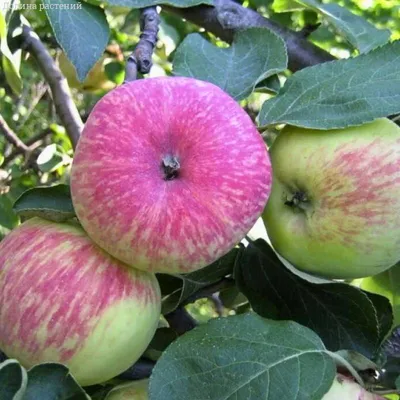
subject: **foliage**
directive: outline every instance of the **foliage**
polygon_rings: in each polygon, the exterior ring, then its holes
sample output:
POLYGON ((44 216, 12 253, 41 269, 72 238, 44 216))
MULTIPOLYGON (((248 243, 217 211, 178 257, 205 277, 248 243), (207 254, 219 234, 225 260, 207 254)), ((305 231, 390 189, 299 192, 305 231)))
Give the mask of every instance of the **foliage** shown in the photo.
MULTIPOLYGON (((21 25, 28 22, 57 63, 66 55, 75 69, 74 78, 82 83, 71 88, 71 96, 85 122, 97 101, 113 87, 122 83, 127 58, 141 38, 140 7, 159 5, 162 11, 158 39, 153 55, 153 67, 147 77, 182 75, 209 81, 219 86, 235 98, 258 124, 267 143, 271 143, 284 123, 323 130, 366 123, 379 117, 398 119, 400 90, 400 9, 397 0, 347 0, 319 2, 315 0, 262 0, 227 1, 232 9, 242 4, 280 27, 295 31, 339 60, 294 71, 287 68, 294 55, 289 52, 285 35, 258 25, 232 31, 231 44, 222 41, 217 34, 182 18, 182 11, 200 4, 211 8, 212 0, 147 0, 68 1, 76 8, 52 9, 50 5, 68 3, 55 0, 14 1, 0 5, 0 114, 29 150, 22 149, 0 134, 0 239, 25 219, 37 215, 56 221, 64 221, 75 217, 68 186, 73 153, 68 131, 56 107, 52 90, 34 58, 21 43, 21 25), (97 84, 83 85, 90 73, 100 80, 97 84), (95 64, 101 66, 102 74, 93 74, 95 64)), ((164 317, 152 342, 139 363, 155 365, 150 381, 150 399, 174 400, 191 398, 230 399, 321 399, 334 381, 335 368, 345 370, 371 390, 391 392, 391 399, 399 399, 400 353, 400 336, 393 323, 393 309, 398 285, 393 283, 376 294, 361 289, 354 283, 331 281, 303 274, 279 258, 269 244, 264 230, 254 231, 250 236, 218 261, 198 271, 185 275, 157 274, 163 295, 162 312, 164 317), (183 314, 200 326, 183 334, 170 317, 183 314)), ((82 389, 64 366, 52 363, 39 365, 28 371, 14 359, 0 363, 0 399, 104 399, 111 389, 136 375, 128 371, 110 382, 82 389)))

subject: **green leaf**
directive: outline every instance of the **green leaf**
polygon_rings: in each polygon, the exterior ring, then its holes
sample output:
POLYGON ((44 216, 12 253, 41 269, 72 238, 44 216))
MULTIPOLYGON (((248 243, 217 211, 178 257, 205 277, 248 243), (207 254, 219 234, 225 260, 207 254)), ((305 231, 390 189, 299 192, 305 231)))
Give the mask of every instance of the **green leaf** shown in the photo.
POLYGON ((105 73, 108 79, 118 84, 119 85, 123 83, 125 74, 125 67, 123 63, 119 62, 113 62, 106 64, 104 68, 105 72, 105 73))
POLYGON ((5 17, 1 9, 0 10, 0 53, 2 53, 2 65, 4 73, 6 77, 7 82, 10 86, 13 91, 16 95, 20 95, 22 90, 22 82, 21 77, 19 73, 21 52, 19 51, 14 54, 12 54, 8 46, 7 41, 7 27, 5 17))
POLYGON ((387 298, 381 295, 371 293, 364 291, 362 293, 366 294, 369 299, 373 304, 374 309, 375 308, 378 321, 379 335, 379 342, 382 342, 393 327, 394 318, 393 308, 387 298))
MULTIPOLYGON (((263 316, 270 316, 271 308, 268 303, 272 303, 278 311, 276 318, 282 320, 292 320, 308 327, 319 335, 329 350, 335 351, 343 349, 354 350, 369 358, 376 352, 379 347, 383 330, 388 329, 387 325, 380 326, 377 311, 369 297, 359 289, 344 283, 333 282, 329 283, 315 284, 302 279, 284 267, 270 246, 261 238, 248 246, 242 254, 235 271, 235 276, 239 289, 246 295, 254 311, 263 316)), ((391 311, 389 302, 382 298, 386 306, 384 312, 390 315, 391 311)))
POLYGON ((151 6, 160 5, 164 4, 182 8, 191 7, 202 4, 206 4, 211 5, 213 4, 214 0, 105 0, 103 3, 112 6, 120 6, 134 8, 142 8, 151 6))
POLYGON ((25 369, 21 366, 17 360, 9 359, 0 364, 0 399, 9 400, 20 400, 24 399, 24 394, 27 384, 27 374, 25 369))
POLYGON ((187 400, 191 393, 198 399, 221 400, 273 400, 277 399, 294 400, 319 400, 330 389, 335 373, 335 365, 332 359, 326 354, 326 350, 320 338, 312 331, 294 322, 265 320, 253 314, 243 315, 211 320, 180 337, 168 347, 156 364, 150 380, 150 399, 155 400, 187 400))
POLYGON ((382 372, 380 379, 380 382, 386 387, 390 387, 392 388, 397 387, 396 381, 400 375, 400 326, 395 327, 391 333, 385 341, 382 346, 378 359, 379 360, 382 372))
POLYGON ((182 285, 178 287, 175 286, 175 290, 167 297, 163 299, 162 308, 162 314, 167 314, 175 310, 178 306, 180 304, 186 300, 192 295, 201 289, 217 282, 227 275, 232 273, 235 264, 239 249, 235 248, 228 253, 210 265, 197 271, 183 275, 174 275, 174 277, 182 279, 182 285))
POLYGON ((377 294, 384 296, 388 298, 393 308, 394 320, 394 325, 400 325, 400 263, 391 268, 379 274, 369 277, 360 280, 359 287, 365 291, 377 294))
POLYGON ((286 69, 287 65, 287 55, 285 45, 282 39, 267 29, 261 28, 252 28, 247 30, 238 32, 234 37, 232 45, 228 48, 218 48, 210 43, 199 34, 195 33, 188 35, 176 51, 173 63, 173 74, 192 77, 213 83, 221 88, 237 100, 247 97, 259 82, 286 69))
POLYGON ((240 306, 244 304, 248 303, 248 301, 246 297, 242 294, 236 286, 232 286, 220 292, 219 297, 225 308, 235 309, 240 306))
POLYGON ((53 363, 48 363, 35 366, 28 371, 28 384, 24 399, 25 400, 55 400, 89 400, 88 396, 71 375, 67 367, 61 364, 53 363))
POLYGON ((353 14, 347 9, 336 4, 323 4, 316 0, 296 0, 300 3, 322 14, 326 19, 339 33, 343 35, 354 48, 358 49, 361 53, 365 53, 388 42, 392 33, 388 29, 382 30, 378 29, 373 25, 367 21, 364 17, 353 14))
POLYGON ((347 362, 351 364, 356 371, 363 371, 369 369, 373 370, 377 370, 378 366, 373 362, 369 359, 363 355, 357 352, 350 350, 341 350, 336 352, 340 357, 344 358, 347 362))
POLYGON ((286 12, 296 11, 304 9, 304 6, 300 5, 298 1, 294 0, 274 0, 272 6, 272 10, 277 13, 286 12))
POLYGON ((280 82, 278 75, 273 75, 263 80, 256 85, 255 90, 259 92, 271 93, 276 94, 278 93, 281 87, 280 82))
POLYGON ((61 148, 55 144, 50 145, 45 147, 39 155, 37 159, 37 164, 39 169, 43 172, 52 172, 54 171, 65 163, 64 156, 61 148))
POLYGON ((14 210, 19 216, 28 218, 36 216, 57 222, 62 222, 75 217, 69 186, 62 184, 48 187, 38 187, 27 190, 17 199, 14 205, 14 210))
POLYGON ((7 195, 1 195, 0 198, 0 226, 9 230, 13 229, 14 227, 18 225, 19 221, 18 217, 13 210, 13 204, 9 196, 7 195))
POLYGON ((276 97, 266 101, 263 105, 259 115, 259 121, 262 126, 273 124, 286 123, 297 126, 319 129, 343 128, 348 126, 359 125, 383 117, 400 112, 400 56, 400 40, 374 50, 369 53, 345 60, 333 61, 307 68, 297 72, 288 78, 284 86, 276 97))
POLYGON ((90 70, 102 55, 108 42, 110 33, 108 23, 103 9, 99 7, 76 0, 69 0, 67 5, 63 0, 43 0, 43 5, 56 38, 58 42, 76 69, 79 79, 82 83, 90 70))

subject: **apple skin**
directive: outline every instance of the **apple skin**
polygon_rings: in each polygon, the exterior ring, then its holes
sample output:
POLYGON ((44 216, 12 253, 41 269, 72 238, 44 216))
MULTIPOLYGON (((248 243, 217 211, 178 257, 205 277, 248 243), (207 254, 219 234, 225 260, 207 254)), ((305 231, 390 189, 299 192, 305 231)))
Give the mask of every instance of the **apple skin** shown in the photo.
POLYGON ((368 392, 358 384, 352 379, 338 373, 329 391, 324 396, 321 400, 386 400, 384 398, 369 392, 368 392))
POLYGON ((148 391, 149 380, 145 379, 143 380, 135 381, 124 384, 117 386, 110 391, 107 396, 105 400, 149 400, 148 391))
POLYGON ((110 92, 99 101, 90 115, 78 144, 71 171, 71 189, 73 202, 78 218, 89 235, 97 244, 118 259, 139 269, 155 272, 176 273, 190 272, 206 266, 225 254, 245 236, 262 212, 270 192, 272 172, 267 148, 250 118, 234 100, 215 85, 190 78, 176 77, 158 77, 128 83, 110 92))
POLYGON ((92 242, 77 224, 60 224, 34 217, 10 232, 0 244, 0 349, 10 357, 18 359, 26 369, 43 362, 59 362, 65 364, 80 384, 85 386, 100 383, 112 378, 130 367, 143 353, 151 340, 157 327, 160 314, 160 292, 157 280, 153 274, 137 270, 125 265, 107 254, 92 242))
POLYGON ((388 119, 380 119, 365 125, 338 130, 320 131, 286 126, 271 147, 270 154, 274 174, 271 194, 263 218, 271 242, 277 252, 299 269, 325 277, 347 279, 359 278, 377 274, 393 266, 400 258, 400 128, 388 119))

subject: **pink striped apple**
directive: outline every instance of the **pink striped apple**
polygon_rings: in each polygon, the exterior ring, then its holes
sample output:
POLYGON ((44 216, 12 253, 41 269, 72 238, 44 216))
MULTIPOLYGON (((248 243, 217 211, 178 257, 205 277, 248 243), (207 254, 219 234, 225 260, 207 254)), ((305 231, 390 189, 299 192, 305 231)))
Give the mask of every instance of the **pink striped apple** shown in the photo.
POLYGON ((250 229, 261 214, 270 191, 271 181, 270 162, 266 146, 250 118, 234 100, 219 88, 209 83, 182 77, 163 77, 136 81, 115 89, 100 100, 90 115, 78 144, 71 172, 71 187, 74 206, 80 221, 89 235, 97 244, 115 257, 139 269, 158 272, 189 272, 208 265, 229 251, 250 229))
POLYGON ((274 173, 272 191, 263 217, 271 243, 280 254, 297 267, 305 271, 332 278, 359 278, 377 274, 391 267, 400 259, 400 128, 388 119, 380 119, 370 123, 350 128, 327 131, 319 131, 288 126, 279 134, 270 151, 272 165, 274 173))
POLYGON ((80 227, 74 224, 60 224, 33 217, 12 231, 0 244, 0 349, 10 357, 18 359, 27 369, 41 362, 60 362, 68 366, 80 385, 89 385, 103 382, 124 371, 140 357, 149 343, 157 327, 160 314, 160 295, 158 283, 153 274, 131 268, 111 257, 91 241, 80 227))
POLYGON ((353 380, 353 379, 340 374, 338 374, 335 379, 329 391, 324 396, 321 400, 387 400, 382 397, 367 391, 353 380))

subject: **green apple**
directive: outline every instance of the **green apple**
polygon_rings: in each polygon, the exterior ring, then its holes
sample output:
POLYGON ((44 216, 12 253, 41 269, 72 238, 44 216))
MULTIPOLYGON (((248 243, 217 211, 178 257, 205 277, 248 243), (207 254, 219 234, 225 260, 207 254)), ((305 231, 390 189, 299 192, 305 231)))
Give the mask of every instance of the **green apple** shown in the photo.
POLYGON ((276 251, 299 269, 330 278, 353 279, 377 274, 391 267, 400 259, 400 128, 388 119, 379 119, 371 123, 344 129, 322 131, 286 126, 278 136, 270 150, 273 173, 272 191, 263 216, 269 238, 276 251))
POLYGON ((109 392, 105 400, 148 400, 148 386, 149 382, 147 378, 143 380, 135 381, 131 382, 117 386, 109 392))

